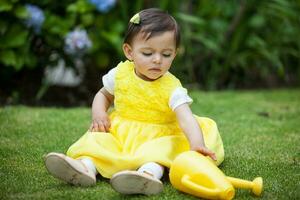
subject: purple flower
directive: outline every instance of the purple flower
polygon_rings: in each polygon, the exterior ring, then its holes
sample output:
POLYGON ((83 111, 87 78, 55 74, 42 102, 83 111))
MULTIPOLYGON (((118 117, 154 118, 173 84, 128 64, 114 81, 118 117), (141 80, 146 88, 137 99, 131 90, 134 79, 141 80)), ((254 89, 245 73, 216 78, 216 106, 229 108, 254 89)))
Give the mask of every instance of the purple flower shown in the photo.
POLYGON ((25 21, 26 26, 28 27, 32 27, 34 29, 35 33, 39 33, 41 29, 41 27, 45 19, 44 12, 37 6, 31 4, 27 4, 26 7, 28 14, 29 14, 27 19, 25 21))
POLYGON ((94 5, 99 12, 106 13, 116 4, 116 0, 89 0, 90 3, 94 5))
POLYGON ((65 38, 65 44, 64 49, 65 53, 66 53, 73 56, 79 56, 79 57, 85 54, 87 50, 88 50, 91 48, 92 44, 87 34, 86 30, 76 29, 75 30, 68 33, 65 38))

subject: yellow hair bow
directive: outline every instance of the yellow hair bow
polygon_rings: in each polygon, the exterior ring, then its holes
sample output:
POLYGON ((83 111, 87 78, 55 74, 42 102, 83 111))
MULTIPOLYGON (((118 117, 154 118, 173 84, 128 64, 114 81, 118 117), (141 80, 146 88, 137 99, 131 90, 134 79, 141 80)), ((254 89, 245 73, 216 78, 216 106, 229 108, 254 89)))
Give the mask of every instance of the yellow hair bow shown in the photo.
POLYGON ((136 13, 130 20, 131 23, 135 24, 139 24, 140 22, 140 18, 139 13, 136 13))

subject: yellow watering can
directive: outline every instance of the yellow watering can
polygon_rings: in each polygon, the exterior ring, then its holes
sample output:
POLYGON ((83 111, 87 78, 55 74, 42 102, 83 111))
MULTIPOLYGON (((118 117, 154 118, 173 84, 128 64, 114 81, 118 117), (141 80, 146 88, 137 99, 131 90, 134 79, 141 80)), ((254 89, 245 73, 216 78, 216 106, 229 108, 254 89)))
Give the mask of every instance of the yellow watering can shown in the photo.
POLYGON ((177 156, 171 165, 169 175, 171 184, 177 189, 186 193, 207 199, 218 199, 229 200, 233 198, 235 194, 235 191, 234 187, 237 188, 251 189, 254 194, 258 196, 261 194, 263 185, 262 179, 261 177, 255 178, 252 182, 240 179, 225 176, 223 172, 208 158, 199 153, 192 151, 187 151, 177 156))

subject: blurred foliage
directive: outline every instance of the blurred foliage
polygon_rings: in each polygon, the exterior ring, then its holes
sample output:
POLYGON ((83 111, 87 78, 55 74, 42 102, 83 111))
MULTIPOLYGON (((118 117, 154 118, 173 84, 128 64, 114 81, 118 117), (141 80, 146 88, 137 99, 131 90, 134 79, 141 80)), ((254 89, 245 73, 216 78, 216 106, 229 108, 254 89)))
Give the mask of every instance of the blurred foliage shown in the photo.
POLYGON ((93 46, 86 55, 82 58, 86 67, 91 67, 98 71, 106 71, 116 65, 119 61, 124 59, 121 46, 123 41, 123 37, 129 18, 139 10, 150 7, 158 7, 166 10, 176 18, 181 27, 182 39, 182 44, 179 50, 177 58, 171 71, 179 77, 185 84, 196 84, 204 89, 236 88, 262 86, 299 85, 300 78, 300 0, 234 0, 228 1, 218 0, 180 1, 162 0, 158 1, 142 0, 135 0, 129 1, 119 0, 112 9, 104 13, 99 12, 88 0, 67 0, 63 1, 53 0, 30 1, 14 0, 0 0, 0 80, 7 80, 20 70, 28 70, 38 68, 44 68, 56 60, 50 59, 51 55, 56 54, 72 65, 75 59, 64 52, 64 38, 72 29, 79 28, 86 30, 93 46), (30 28, 26 27, 24 21, 28 16, 25 5, 29 3, 35 5, 42 9, 45 15, 45 20, 39 33, 30 28))
POLYGON ((300 39, 298 36, 300 33, 300 1, 296 0, 292 0, 238 1, 204 1, 189 2, 182 11, 176 14, 181 24, 185 49, 179 65, 183 65, 187 67, 187 71, 181 71, 187 78, 183 79, 202 84, 206 88, 210 89, 221 88, 231 88, 280 85, 299 84, 300 74, 300 39))

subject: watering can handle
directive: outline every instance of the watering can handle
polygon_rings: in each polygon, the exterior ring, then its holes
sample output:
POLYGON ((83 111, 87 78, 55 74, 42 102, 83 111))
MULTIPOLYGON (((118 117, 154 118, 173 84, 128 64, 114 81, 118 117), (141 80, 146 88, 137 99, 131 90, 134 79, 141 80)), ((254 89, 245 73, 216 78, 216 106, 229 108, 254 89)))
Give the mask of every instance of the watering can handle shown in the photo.
POLYGON ((212 189, 205 187, 202 186, 197 184, 190 180, 190 176, 188 175, 184 175, 181 180, 182 184, 187 187, 195 191, 199 191, 203 193, 205 193, 212 196, 217 196, 219 192, 219 190, 217 189, 212 189))

